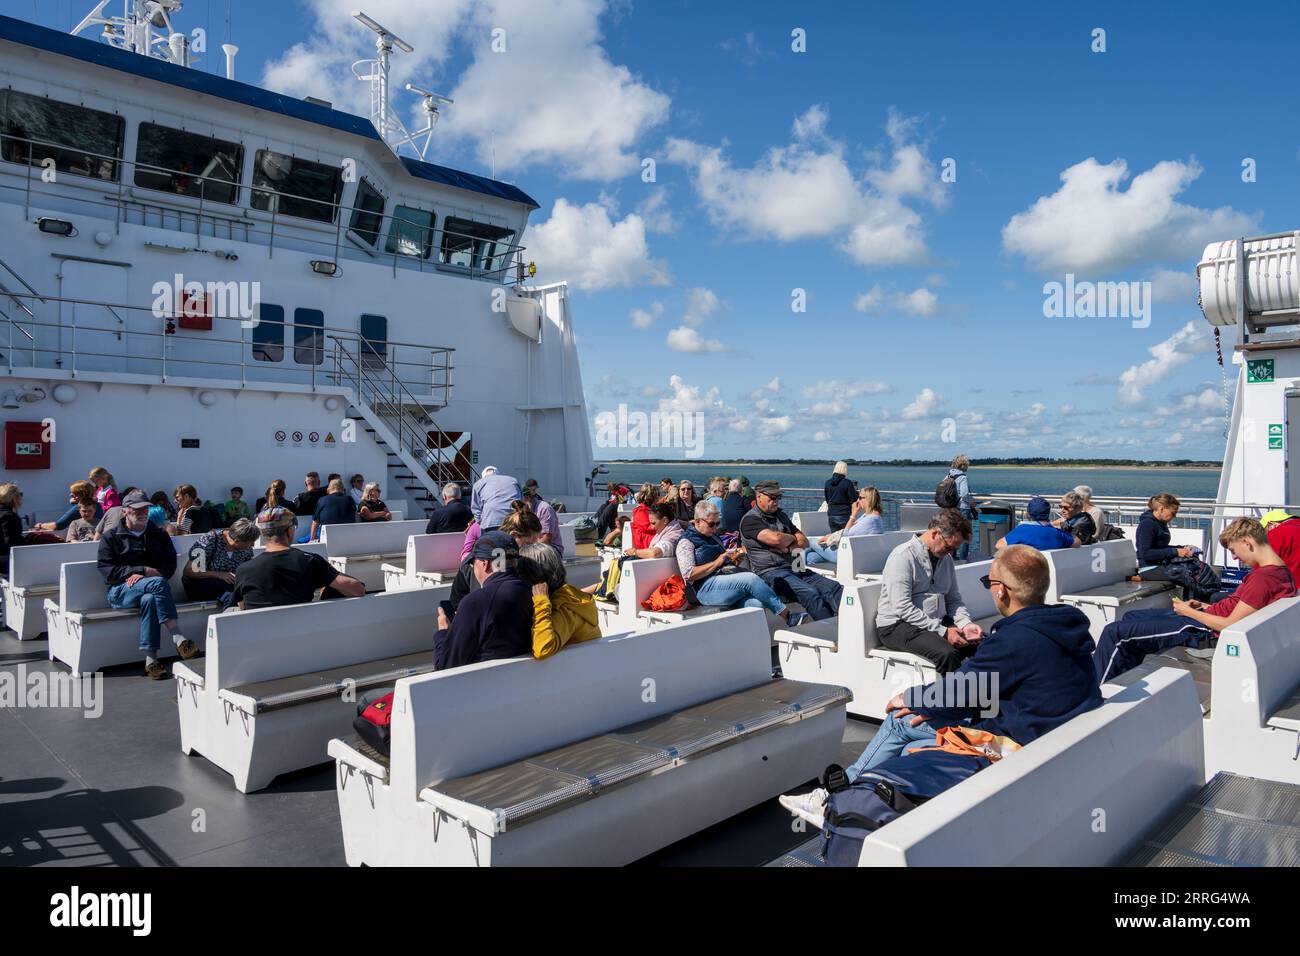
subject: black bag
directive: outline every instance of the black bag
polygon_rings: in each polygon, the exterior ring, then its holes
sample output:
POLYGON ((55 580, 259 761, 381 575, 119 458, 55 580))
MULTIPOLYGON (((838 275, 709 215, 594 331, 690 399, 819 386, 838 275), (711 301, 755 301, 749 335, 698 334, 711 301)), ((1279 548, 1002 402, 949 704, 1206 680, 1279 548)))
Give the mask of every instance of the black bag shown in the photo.
POLYGON ((385 756, 390 755, 391 716, 394 688, 389 687, 367 693, 357 702, 357 715, 352 725, 363 741, 385 756))
POLYGON ((957 491, 955 477, 950 475, 942 480, 936 488, 934 499, 936 504, 941 508, 950 509, 957 508, 961 502, 957 491))
POLYGON ((1182 587, 1186 599, 1208 602, 1222 589, 1222 583, 1219 575, 1214 569, 1199 557, 1178 558, 1170 559, 1163 567, 1170 579, 1182 587))
POLYGON ((826 801, 821 855, 831 866, 857 866, 865 839, 875 830, 966 779, 990 764, 989 759, 935 750, 903 755, 893 758, 866 772, 845 789, 830 792, 826 801))

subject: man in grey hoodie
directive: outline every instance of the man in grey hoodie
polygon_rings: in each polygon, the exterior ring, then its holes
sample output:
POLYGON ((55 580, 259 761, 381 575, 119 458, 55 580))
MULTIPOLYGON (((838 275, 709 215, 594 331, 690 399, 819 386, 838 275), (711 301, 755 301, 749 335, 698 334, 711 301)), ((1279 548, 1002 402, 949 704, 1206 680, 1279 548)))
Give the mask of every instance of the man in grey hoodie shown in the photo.
POLYGON ((888 558, 883 570, 876 624, 878 639, 888 649, 916 654, 934 663, 940 676, 954 670, 974 652, 983 635, 981 628, 973 622, 962 600, 956 581, 953 553, 972 536, 970 522, 955 509, 942 509, 932 518, 926 531, 896 547, 888 558))

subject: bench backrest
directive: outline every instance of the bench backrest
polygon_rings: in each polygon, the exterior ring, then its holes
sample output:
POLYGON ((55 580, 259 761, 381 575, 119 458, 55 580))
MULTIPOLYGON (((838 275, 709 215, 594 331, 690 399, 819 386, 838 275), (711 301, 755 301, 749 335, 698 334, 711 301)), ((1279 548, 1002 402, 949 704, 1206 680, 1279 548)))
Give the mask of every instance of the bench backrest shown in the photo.
POLYGON ((439 601, 449 598, 450 585, 380 593, 360 597, 212 615, 208 621, 205 686, 218 689, 312 672, 428 650, 431 662, 439 601))
POLYGON ((811 537, 828 534, 830 531, 828 513, 821 511, 804 511, 791 514, 791 520, 795 527, 802 531, 806 536, 811 537))
POLYGON ((398 681, 394 705, 390 775, 393 787, 415 800, 420 789, 443 780, 475 773, 628 725, 665 716, 678 710, 770 681, 770 638, 762 609, 740 609, 630 635, 615 635, 576 645, 540 662, 527 657, 481 663, 398 681))
POLYGON ((1076 717, 1012 755, 872 833, 864 843, 859 865, 1072 866, 1116 865, 1126 859, 1157 824, 1204 783, 1203 727, 1199 702, 1190 673, 1164 667, 1091 711, 1076 717))
POLYGON ((1050 570, 1050 583, 1046 603, 1058 603, 1061 595, 1076 594, 1098 587, 1119 582, 1137 573, 1137 563, 1134 543, 1126 538, 1077 548, 1054 549, 1043 553, 1048 559, 1050 570))
POLYGON ((877 574, 882 573, 886 559, 895 547, 912 537, 911 532, 888 532, 883 534, 848 537, 841 538, 837 554, 836 578, 841 582, 851 581, 857 574, 877 574))
POLYGON ((675 574, 681 574, 675 557, 657 558, 628 560, 623 563, 618 584, 619 618, 627 628, 631 629, 643 602, 662 584, 675 574))
POLYGON ((899 526, 902 531, 922 531, 926 530, 931 519, 940 510, 937 505, 924 503, 900 503, 899 508, 899 526))
POLYGON ((25 545, 12 548, 10 555, 10 568, 8 576, 11 585, 18 587, 40 587, 58 584, 60 575, 60 568, 63 563, 77 561, 96 560, 98 541, 53 544, 25 545))
POLYGON ((854 581, 844 583, 837 612, 838 629, 837 634, 837 652, 854 657, 864 657, 871 648, 878 646, 875 629, 875 622, 881 587, 879 582, 866 583, 854 581))
MULTIPOLYGON (((1205 529, 1193 528, 1176 528, 1170 528, 1170 546, 1175 547, 1191 546, 1200 548, 1203 552, 1207 550, 1206 545, 1207 534, 1205 529)), ((1137 525, 1125 525, 1120 527, 1126 539, 1135 541, 1137 525)))
POLYGON ((387 522, 376 522, 327 525, 321 530, 320 539, 331 558, 404 553, 410 535, 423 533, 428 521, 417 520, 401 521, 394 520, 387 522))
MULTIPOLYGON (((79 612, 103 610, 109 608, 107 597, 107 586, 98 569, 96 560, 63 563, 59 577, 59 603, 64 612, 79 612)), ((170 580, 173 597, 178 604, 188 602, 181 581, 184 567, 189 560, 188 553, 191 547, 202 535, 181 535, 171 539, 177 553, 176 569, 170 580)))
POLYGON ((574 527, 569 524, 564 524, 560 526, 560 539, 557 543, 561 546, 563 559, 569 560, 577 557, 577 548, 576 533, 574 527))
POLYGON ((466 535, 458 532, 435 534, 413 534, 408 537, 406 545, 406 572, 408 576, 416 573, 446 571, 458 568, 461 563, 461 555, 466 535))
POLYGON ((984 588, 979 578, 989 573, 993 560, 956 564, 956 582, 964 604, 973 620, 978 621, 997 613, 990 590, 984 588))
POLYGON ((1257 732, 1289 697, 1300 682, 1300 597, 1283 599, 1253 613, 1222 632, 1212 662, 1212 671, 1210 719, 1217 723, 1222 721, 1245 732, 1257 732))

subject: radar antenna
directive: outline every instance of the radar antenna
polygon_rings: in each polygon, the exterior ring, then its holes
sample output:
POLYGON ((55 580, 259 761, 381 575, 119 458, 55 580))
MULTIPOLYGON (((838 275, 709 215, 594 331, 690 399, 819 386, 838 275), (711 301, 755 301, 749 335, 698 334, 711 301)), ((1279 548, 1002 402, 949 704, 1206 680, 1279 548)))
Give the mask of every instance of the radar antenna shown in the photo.
POLYGON ((77 35, 94 26, 103 26, 102 37, 105 42, 114 47, 186 67, 191 66, 196 60, 191 51, 189 36, 172 28, 171 15, 182 10, 182 0, 124 0, 122 17, 106 17, 103 12, 111 0, 102 0, 70 33, 77 35))
POLYGON ((372 122, 382 138, 396 154, 404 146, 410 146, 422 160, 425 158, 440 111, 440 104, 452 104, 452 99, 408 83, 404 88, 423 97, 421 108, 426 118, 426 126, 413 132, 409 131, 389 104, 389 76, 393 46, 407 53, 415 51, 412 46, 363 12, 356 9, 351 15, 362 24, 377 34, 376 45, 377 57, 372 60, 358 60, 351 67, 357 79, 371 84, 370 113, 372 122))

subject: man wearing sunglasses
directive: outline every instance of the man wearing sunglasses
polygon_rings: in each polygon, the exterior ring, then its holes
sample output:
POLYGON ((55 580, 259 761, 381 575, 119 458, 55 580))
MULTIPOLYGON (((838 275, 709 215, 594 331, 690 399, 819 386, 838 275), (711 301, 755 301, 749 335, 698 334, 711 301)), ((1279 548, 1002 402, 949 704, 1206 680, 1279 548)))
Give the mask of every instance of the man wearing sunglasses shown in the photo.
POLYGON ((780 509, 781 489, 778 481, 764 480, 755 485, 756 505, 742 517, 739 530, 752 570, 784 600, 799 603, 817 621, 836 616, 843 586, 803 566, 802 554, 809 546, 808 538, 793 525, 786 513, 780 509), (796 554, 800 559, 800 566, 796 570, 795 562, 796 554))

